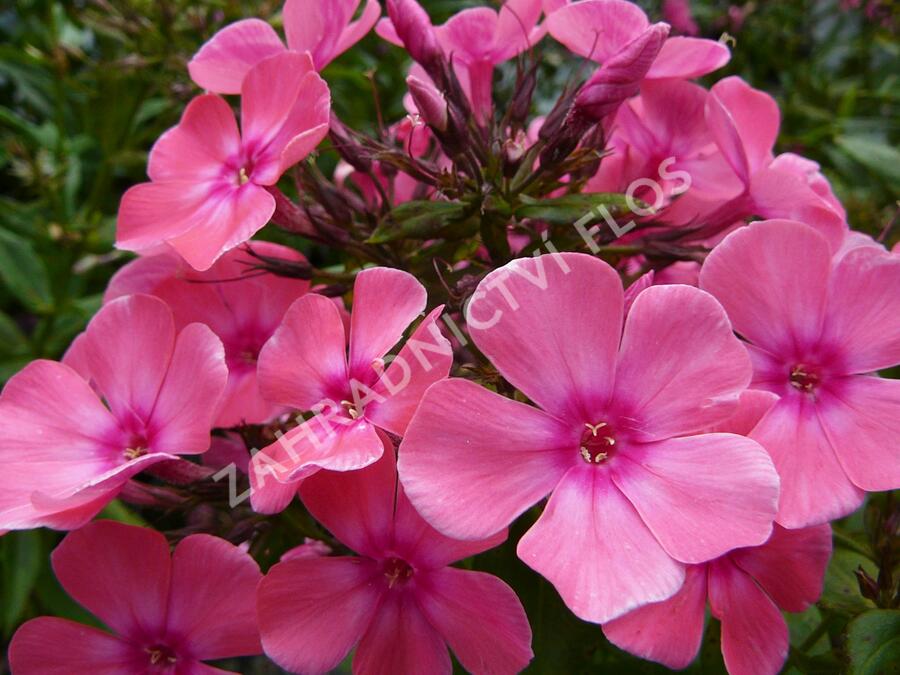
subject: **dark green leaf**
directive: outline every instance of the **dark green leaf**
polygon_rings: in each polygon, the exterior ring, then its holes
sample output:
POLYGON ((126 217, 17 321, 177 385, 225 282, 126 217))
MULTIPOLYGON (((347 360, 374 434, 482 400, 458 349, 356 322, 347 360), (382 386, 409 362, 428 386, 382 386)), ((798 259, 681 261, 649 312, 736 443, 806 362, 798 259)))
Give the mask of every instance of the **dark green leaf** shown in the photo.
POLYGON ((11 292, 28 307, 39 312, 47 312, 53 307, 53 300, 46 268, 28 241, 4 229, 0 229, 0 278, 11 292))
POLYGON ((847 636, 847 651, 850 661, 850 674, 855 675, 893 675, 900 674, 900 610, 872 610, 857 617, 848 625, 847 636))

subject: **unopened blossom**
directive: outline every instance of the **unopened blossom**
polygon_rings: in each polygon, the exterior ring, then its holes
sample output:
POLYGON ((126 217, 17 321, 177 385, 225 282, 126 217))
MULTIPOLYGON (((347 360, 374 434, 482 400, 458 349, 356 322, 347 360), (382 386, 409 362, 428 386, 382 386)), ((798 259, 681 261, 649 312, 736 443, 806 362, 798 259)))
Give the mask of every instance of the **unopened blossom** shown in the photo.
POLYGON ((229 427, 243 423, 252 424, 265 423, 285 409, 264 400, 260 393, 257 378, 257 361, 261 348, 279 325, 288 307, 310 289, 308 281, 258 271, 253 267, 261 263, 258 255, 301 265, 306 263, 303 255, 291 248, 266 242, 255 241, 226 253, 206 272, 197 272, 173 253, 138 258, 122 268, 111 280, 104 297, 106 302, 125 295, 143 293, 159 297, 172 309, 178 330, 195 321, 209 326, 223 342, 229 375, 228 385, 214 426, 229 427))
POLYGON ((0 529, 26 529, 43 526, 70 530, 82 526, 114 499, 131 477, 153 465, 208 450, 212 425, 226 384, 227 370, 222 343, 207 326, 194 323, 177 332, 171 310, 159 299, 144 295, 133 295, 114 300, 100 310, 74 344, 64 363, 37 359, 9 380, 0 398, 0 529))
POLYGON ((701 563, 737 547, 762 544, 771 532, 778 491, 778 477, 764 449, 752 440, 733 434, 703 433, 708 427, 732 415, 752 371, 745 348, 736 339, 723 309, 709 294, 688 286, 651 286, 637 295, 623 324, 623 288, 618 274, 606 263, 584 254, 564 253, 514 261, 483 278, 466 312, 472 341, 506 379, 536 405, 510 400, 465 379, 451 379, 431 385, 409 426, 400 449, 399 473, 408 497, 425 519, 448 536, 473 539, 489 536, 549 495, 543 514, 518 543, 518 556, 554 584, 569 608, 585 621, 606 622, 642 604, 669 598, 683 585, 686 563, 701 563))
POLYGON ((255 561, 244 551, 222 539, 204 534, 191 535, 182 540, 171 555, 165 536, 153 530, 109 521, 98 521, 68 535, 50 556, 57 579, 69 595, 104 624, 110 632, 61 618, 40 617, 27 622, 13 636, 9 650, 9 662, 13 675, 163 674, 208 675, 229 673, 202 662, 261 653, 256 622, 255 592, 262 575, 255 561))
MULTIPOLYGON (((488 7, 477 7, 460 11, 443 24, 432 29, 443 52, 453 63, 479 119, 487 119, 493 106, 492 89, 494 67, 533 47, 544 35, 546 29, 538 24, 542 9, 540 0, 506 0, 498 11, 488 7)), ((415 60, 421 62, 414 52, 424 50, 408 44, 422 39, 422 29, 413 30, 414 23, 405 20, 401 31, 394 17, 421 16, 406 5, 417 5, 414 0, 402 2, 388 3, 390 18, 382 21, 377 28, 379 35, 395 44, 406 47, 415 60)))
POLYGON ((361 0, 286 0, 282 13, 287 47, 268 23, 259 19, 247 19, 236 22, 222 29, 200 48, 188 64, 188 69, 192 79, 201 87, 215 93, 228 94, 241 93, 243 79, 253 66, 272 56, 286 52, 309 53, 316 69, 320 71, 334 59, 363 38, 375 24, 382 12, 377 0, 367 0, 358 19, 352 21, 361 0))
POLYGON ((816 229, 799 222, 772 220, 754 223, 731 234, 711 252, 701 271, 700 286, 715 296, 726 309, 737 333, 747 341, 754 368, 752 387, 772 391, 781 398, 750 435, 769 451, 782 480, 777 521, 785 527, 796 528, 822 523, 848 514, 861 505, 865 492, 900 488, 900 382, 879 378, 873 373, 900 363, 900 259, 876 246, 860 246, 834 258, 828 240, 816 229))
POLYGON ((121 199, 117 224, 117 247, 146 254, 172 248, 197 270, 208 270, 221 255, 249 239, 268 222, 275 209, 275 199, 266 188, 276 183, 285 170, 307 156, 328 132, 330 97, 328 87, 315 71, 308 55, 285 53, 263 60, 249 71, 241 87, 241 132, 228 102, 212 93, 195 98, 187 107, 179 124, 162 135, 151 150, 148 166, 150 181, 130 188, 121 199))
MULTIPOLYGON (((606 62, 649 27, 647 16, 636 4, 622 0, 579 0, 569 3, 564 0, 545 0, 546 24, 549 33, 574 53, 601 63, 606 62)), ((730 58, 730 52, 723 43, 706 39, 679 36, 668 38, 646 75, 647 80, 671 78, 689 79, 707 74, 725 65, 730 58)))
POLYGON ((624 650, 675 669, 683 669, 696 658, 701 646, 707 601, 713 616, 721 622, 721 649, 729 675, 776 675, 781 672, 789 650, 789 631, 781 611, 802 612, 818 600, 832 547, 830 526, 824 524, 796 530, 788 530, 776 525, 770 539, 762 546, 739 549, 713 561, 688 567, 684 584, 677 594, 668 600, 643 606, 603 626, 603 632, 612 643, 624 650))
POLYGON ((310 293, 291 305, 281 325, 261 351, 258 364, 261 393, 269 401, 302 412, 312 412, 314 417, 288 431, 279 440, 255 455, 251 463, 252 505, 259 512, 270 513, 282 510, 291 501, 303 479, 321 469, 348 471, 363 468, 381 457, 383 450, 378 428, 402 436, 426 388, 447 375, 453 358, 449 342, 442 335, 437 323, 442 307, 435 308, 419 325, 393 360, 386 354, 400 342, 407 327, 426 307, 426 290, 412 275, 395 269, 370 268, 356 275, 348 341, 340 311, 330 299, 310 293))
POLYGON ((273 567, 259 585, 258 610, 262 643, 266 654, 289 672, 309 674, 330 672, 355 648, 352 665, 353 675, 450 675, 452 669, 448 646, 466 671, 477 675, 518 673, 531 661, 531 632, 525 612, 513 590, 497 577, 485 573, 449 567, 451 563, 499 545, 506 537, 505 531, 477 541, 456 541, 436 532, 415 512, 397 481, 393 447, 387 442, 381 460, 359 471, 340 473, 323 470, 303 483, 299 493, 306 507, 340 542, 357 553, 360 557, 311 555, 291 556, 273 567))

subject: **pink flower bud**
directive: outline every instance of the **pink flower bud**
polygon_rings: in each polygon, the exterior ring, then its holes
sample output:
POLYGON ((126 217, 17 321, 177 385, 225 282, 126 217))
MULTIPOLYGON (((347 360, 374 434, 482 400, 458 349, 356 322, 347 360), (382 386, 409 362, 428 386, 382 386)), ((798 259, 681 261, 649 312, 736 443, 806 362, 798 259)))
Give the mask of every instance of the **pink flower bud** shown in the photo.
POLYGON ((406 80, 410 93, 423 120, 434 129, 440 132, 446 131, 448 124, 448 108, 447 103, 442 94, 431 84, 423 81, 411 75, 406 80))
POLYGON ((581 89, 576 96, 574 113, 580 117, 595 122, 600 122, 613 114, 624 101, 638 93, 643 79, 659 53, 669 33, 669 25, 657 22, 626 45, 616 54, 600 67, 581 89))
POLYGON ((388 13, 397 35, 414 61, 418 62, 431 74, 434 68, 438 66, 443 57, 443 52, 438 41, 437 35, 427 13, 416 0, 388 0, 387 5, 388 13))

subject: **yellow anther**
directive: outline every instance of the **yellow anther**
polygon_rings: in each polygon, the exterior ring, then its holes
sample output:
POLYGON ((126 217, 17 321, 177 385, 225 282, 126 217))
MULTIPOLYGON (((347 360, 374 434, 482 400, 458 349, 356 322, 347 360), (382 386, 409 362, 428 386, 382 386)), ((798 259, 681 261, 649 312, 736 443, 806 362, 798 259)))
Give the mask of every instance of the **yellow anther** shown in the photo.
POLYGON ((597 436, 599 429, 608 425, 604 422, 600 422, 599 424, 593 425, 589 423, 585 423, 585 427, 590 430, 593 436, 597 436))
POLYGON ((238 184, 242 186, 249 182, 249 177, 247 171, 245 167, 241 167, 238 173, 238 184))

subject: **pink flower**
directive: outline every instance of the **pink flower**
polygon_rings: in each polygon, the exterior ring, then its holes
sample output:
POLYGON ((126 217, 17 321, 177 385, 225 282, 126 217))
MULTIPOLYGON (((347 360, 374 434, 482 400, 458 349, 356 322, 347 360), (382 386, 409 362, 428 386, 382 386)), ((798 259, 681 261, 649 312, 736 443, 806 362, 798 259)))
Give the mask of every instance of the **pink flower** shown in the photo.
MULTIPOLYGON (((563 0, 545 0, 545 10, 548 14, 546 25, 550 34, 574 53, 601 63, 608 60, 649 27, 647 16, 636 4, 622 0, 580 0, 568 4, 563 0)), ((725 65, 731 57, 725 44, 712 40, 689 37, 669 37, 646 76, 647 80, 673 78, 689 79, 707 74, 725 65)))
POLYGON ((784 527, 797 528, 824 522, 848 514, 860 505, 865 492, 900 488, 900 464, 897 440, 900 435, 900 381, 879 379, 874 372, 900 363, 900 299, 895 290, 900 282, 900 259, 875 246, 853 247, 839 258, 833 258, 828 241, 814 228, 798 222, 772 220, 753 224, 729 235, 707 258, 700 275, 701 287, 715 295, 727 310, 736 332, 748 341, 754 368, 753 387, 770 391, 782 397, 751 435, 769 451, 781 478, 782 487, 777 520, 784 527))
POLYGON ((756 442, 731 434, 701 432, 732 414, 752 372, 747 352, 733 334, 724 310, 706 293, 688 286, 651 286, 637 296, 623 325, 623 291, 620 278, 610 266, 591 256, 567 253, 517 260, 489 274, 478 286, 467 312, 471 339, 507 380, 539 407, 507 399, 464 379, 452 379, 434 384, 427 392, 406 433, 400 450, 399 471, 403 486, 415 507, 429 523, 448 536, 477 539, 497 531, 552 492, 543 514, 517 545, 520 558, 552 582, 575 615, 594 622, 606 622, 640 605, 671 597, 684 581, 684 564, 704 562, 737 547, 762 544, 770 534, 777 501, 778 477, 764 450, 756 442))
POLYGON ((258 63, 272 56, 286 52, 309 53, 317 70, 321 71, 334 59, 363 38, 371 29, 381 14, 378 0, 367 0, 360 16, 356 21, 351 21, 361 0, 286 0, 282 13, 287 42, 287 48, 272 27, 261 19, 248 19, 235 22, 216 33, 194 56, 188 65, 190 76, 199 86, 212 92, 224 94, 241 93, 244 77, 258 63))
POLYGON ((371 268, 358 273, 354 287, 354 305, 350 321, 349 356, 344 325, 337 307, 329 299, 312 294, 300 298, 289 308, 284 320, 259 355, 259 376, 261 391, 269 401, 316 415, 285 434, 276 442, 255 455, 251 463, 252 507, 267 514, 283 510, 295 495, 300 481, 318 470, 348 471, 359 469, 376 461, 384 452, 377 428, 402 436, 426 388, 448 375, 453 353, 437 324, 442 307, 435 308, 420 324, 394 359, 386 366, 386 353, 400 341, 406 328, 426 307, 426 290, 411 274, 389 268, 371 268))
POLYGON ((109 521, 98 521, 66 536, 50 557, 58 580, 70 596, 104 623, 112 633, 61 618, 42 617, 26 622, 13 636, 9 650, 10 669, 17 675, 145 673, 175 673, 187 675, 210 675, 227 672, 205 665, 202 661, 261 653, 256 622, 254 595, 262 575, 253 559, 239 548, 219 538, 203 534, 192 535, 179 542, 171 556, 165 537, 156 531, 109 521))
POLYGON ((477 675, 517 673, 531 661, 531 631, 524 611, 514 592, 501 579, 485 573, 448 567, 453 562, 499 545, 506 537, 505 531, 479 541, 462 542, 446 538, 427 525, 412 507, 397 483, 394 453, 388 440, 382 458, 366 468, 349 473, 320 472, 303 483, 299 493, 308 510, 344 544, 362 557, 299 557, 276 564, 259 585, 258 608, 261 639, 266 655, 291 672, 324 673, 336 667, 354 647, 353 672, 357 675, 383 674, 400 675, 452 673, 448 645, 466 670, 477 675))
POLYGON ((39 359, 11 378, 0 396, 0 511, 0 529, 26 529, 43 526, 69 530, 81 527, 113 499, 132 476, 159 462, 178 459, 177 455, 203 453, 210 445, 210 430, 228 376, 222 344, 207 326, 192 323, 177 333, 171 311, 161 300, 137 294, 115 300, 101 309, 73 346, 64 364, 39 359))
POLYGON ((739 549, 711 562, 688 567, 684 584, 679 592, 668 600, 643 606, 603 626, 604 635, 615 645, 638 656, 659 662, 674 670, 684 668, 697 656, 703 636, 705 607, 708 599, 712 615, 721 621, 721 648, 729 675, 776 675, 781 671, 789 649, 788 627, 780 611, 802 612, 814 603, 821 594, 824 576, 832 548, 830 527, 825 524, 797 530, 789 530, 776 526, 769 541, 759 547, 739 549))
POLYGON ((132 187, 123 196, 118 215, 117 247, 142 253, 157 252, 166 244, 177 251, 194 269, 207 270, 222 254, 246 241, 267 223, 275 208, 275 200, 265 187, 274 185, 285 170, 308 155, 327 133, 331 101, 327 85, 315 72, 309 57, 289 52, 263 60, 251 69, 242 85, 241 134, 228 103, 212 93, 195 98, 186 109, 179 124, 162 135, 151 151, 147 172, 152 181, 132 187))
POLYGON ((112 279, 104 297, 106 302, 121 296, 137 293, 154 295, 165 301, 173 311, 177 329, 196 322, 208 325, 223 342, 229 373, 228 385, 214 427, 232 427, 243 423, 254 424, 265 423, 285 409, 264 400, 260 394, 257 379, 257 360, 262 347, 278 326, 291 303, 309 290, 309 282, 255 271, 253 266, 261 262, 250 253, 297 263, 305 263, 305 258, 293 249, 265 242, 251 242, 247 248, 234 249, 223 256, 206 272, 196 272, 176 255, 166 254, 139 258, 122 268, 112 279))
MULTIPOLYGON (((488 7, 478 7, 460 11, 435 30, 438 42, 447 56, 451 58, 476 113, 481 120, 488 119, 492 106, 492 86, 494 67, 533 47, 544 36, 545 28, 537 25, 542 10, 540 0, 506 0, 498 12, 488 7)), ((383 19, 376 29, 381 37, 399 46, 405 45, 389 19, 383 19)))
POLYGON ((823 177, 816 171, 810 172, 810 162, 795 155, 774 156, 772 151, 776 140, 780 123, 780 115, 776 101, 766 93, 752 88, 739 77, 733 76, 721 80, 712 87, 706 102, 706 121, 718 147, 743 187, 737 195, 699 219, 710 223, 710 234, 715 234, 716 230, 753 215, 765 218, 784 218, 803 221, 815 226, 828 239, 834 251, 839 247, 848 229, 844 213, 823 177))

